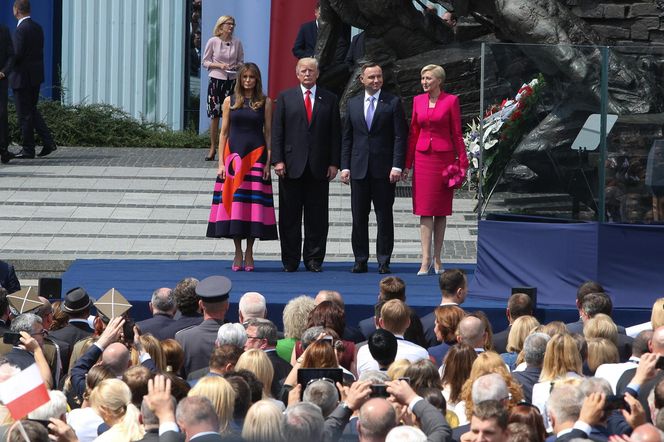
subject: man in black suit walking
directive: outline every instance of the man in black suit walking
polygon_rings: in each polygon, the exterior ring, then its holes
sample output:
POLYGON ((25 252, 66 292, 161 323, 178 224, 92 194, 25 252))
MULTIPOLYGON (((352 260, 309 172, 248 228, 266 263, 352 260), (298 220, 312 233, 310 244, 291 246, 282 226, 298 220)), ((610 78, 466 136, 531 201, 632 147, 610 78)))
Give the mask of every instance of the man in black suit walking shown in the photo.
POLYGON ((400 99, 386 91, 382 91, 383 79, 381 67, 374 63, 362 65, 360 79, 364 86, 365 93, 354 97, 348 101, 348 108, 344 119, 341 162, 342 168, 341 181, 346 184, 351 184, 351 205, 353 221, 352 234, 352 245, 355 258, 355 263, 351 271, 355 273, 366 273, 369 255, 368 219, 373 201, 377 224, 376 254, 379 274, 391 273, 389 266, 394 243, 393 208, 396 184, 400 178, 404 163, 407 129, 403 108, 400 99))
POLYGON ((18 21, 14 37, 15 66, 9 77, 9 82, 14 94, 18 118, 21 129, 23 148, 15 157, 31 159, 35 158, 35 142, 34 135, 35 129, 45 145, 38 156, 46 156, 57 149, 50 131, 37 108, 39 98, 40 86, 44 79, 44 67, 43 56, 44 36, 42 27, 30 18, 31 10, 30 2, 26 0, 15 0, 13 8, 14 15, 18 21))
POLYGON ((340 159, 340 121, 337 96, 315 85, 319 74, 317 59, 303 58, 297 62, 296 73, 300 86, 282 92, 277 99, 272 127, 272 163, 279 178, 279 228, 282 260, 284 271, 291 272, 296 271, 302 256, 306 269, 313 272, 320 272, 325 255, 328 229, 329 182, 337 175, 340 159), (303 248, 301 229, 303 210, 304 214, 304 243, 303 248))
POLYGON ((9 143, 8 113, 7 109, 8 99, 8 77, 14 63, 14 52, 13 45, 8 28, 4 25, 0 25, 0 161, 4 164, 8 163, 14 156, 8 149, 9 143))
POLYGON ((314 10, 315 16, 315 20, 306 22, 301 25, 295 40, 292 50, 294 56, 299 59, 307 57, 314 57, 318 30, 318 20, 320 17, 320 4, 317 3, 314 10))

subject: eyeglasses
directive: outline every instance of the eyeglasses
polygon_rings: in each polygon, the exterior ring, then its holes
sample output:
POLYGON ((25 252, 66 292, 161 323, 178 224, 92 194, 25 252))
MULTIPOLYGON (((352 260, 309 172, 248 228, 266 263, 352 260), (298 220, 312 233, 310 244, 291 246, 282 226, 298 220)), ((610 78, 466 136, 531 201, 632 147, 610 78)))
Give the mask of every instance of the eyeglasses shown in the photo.
POLYGON ((40 335, 44 337, 46 337, 48 334, 48 330, 44 329, 39 332, 35 333, 31 333, 31 336, 35 336, 40 335))
POLYGON ((261 340, 266 338, 261 338, 257 336, 247 336, 247 339, 254 339, 261 340))

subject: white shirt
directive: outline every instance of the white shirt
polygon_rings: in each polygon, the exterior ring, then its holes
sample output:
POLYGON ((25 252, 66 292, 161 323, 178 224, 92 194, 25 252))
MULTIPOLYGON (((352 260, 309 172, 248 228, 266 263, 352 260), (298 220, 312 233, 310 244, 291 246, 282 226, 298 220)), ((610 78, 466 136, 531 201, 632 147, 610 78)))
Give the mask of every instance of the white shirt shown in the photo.
MULTIPOLYGON (((423 359, 428 359, 429 357, 427 350, 418 345, 405 340, 402 336, 396 334, 398 348, 395 360, 406 359, 412 362, 416 362, 423 359)), ((364 371, 371 370, 379 370, 379 365, 371 355, 369 350, 369 346, 365 345, 358 350, 357 357, 357 372, 359 377, 364 371)))
POLYGON ((25 16, 18 20, 17 25, 16 27, 18 28, 23 21, 27 19, 31 18, 31 16, 25 16))
POLYGON ((636 357, 630 357, 629 361, 622 363, 609 363, 600 365, 596 370, 595 377, 606 379, 609 383, 615 395, 616 391, 617 383, 624 372, 629 369, 637 367, 640 359, 636 357))
POLYGON ((67 424, 71 426, 80 442, 91 442, 97 438, 97 428, 105 421, 90 407, 84 408, 74 409, 67 414, 67 424))
POLYGON ((652 325, 650 321, 647 322, 639 324, 629 327, 626 328, 626 334, 631 337, 634 338, 642 331, 644 330, 648 330, 652 329, 652 325))
POLYGON ((304 87, 304 86, 300 84, 301 92, 302 92, 302 96, 303 104, 306 97, 306 91, 311 91, 310 99, 311 101, 312 111, 312 113, 315 105, 316 89, 316 85, 312 86, 311 89, 308 89, 304 87))
MULTIPOLYGON (((532 394, 532 404, 538 407, 543 418, 546 431, 551 433, 553 429, 549 419, 546 404, 550 395, 553 381, 542 381, 533 385, 532 394)), ((564 376, 559 379, 572 378, 580 378, 583 377, 574 372, 569 372, 564 376)))

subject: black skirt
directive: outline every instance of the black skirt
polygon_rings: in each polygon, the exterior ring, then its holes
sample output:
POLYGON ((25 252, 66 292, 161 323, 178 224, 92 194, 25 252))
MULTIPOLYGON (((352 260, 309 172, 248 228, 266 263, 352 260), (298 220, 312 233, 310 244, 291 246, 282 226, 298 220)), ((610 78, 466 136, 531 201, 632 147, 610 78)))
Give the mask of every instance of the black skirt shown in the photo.
POLYGON ((208 92, 207 111, 208 118, 220 118, 222 115, 222 107, 224 99, 232 94, 236 80, 225 80, 214 78, 209 78, 208 92))

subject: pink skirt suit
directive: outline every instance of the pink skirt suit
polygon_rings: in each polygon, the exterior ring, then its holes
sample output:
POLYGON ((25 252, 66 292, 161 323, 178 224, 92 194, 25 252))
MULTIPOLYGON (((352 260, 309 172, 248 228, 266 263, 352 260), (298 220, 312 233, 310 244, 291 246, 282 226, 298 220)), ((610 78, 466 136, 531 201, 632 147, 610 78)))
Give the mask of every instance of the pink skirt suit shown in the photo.
POLYGON ((448 216, 452 214, 452 201, 455 189, 448 187, 448 182, 442 175, 449 165, 456 163, 465 172, 469 166, 461 126, 461 118, 459 100, 457 96, 441 92, 434 108, 429 108, 429 97, 427 93, 415 96, 413 100, 413 108, 405 167, 413 170, 413 213, 420 216, 448 216))

